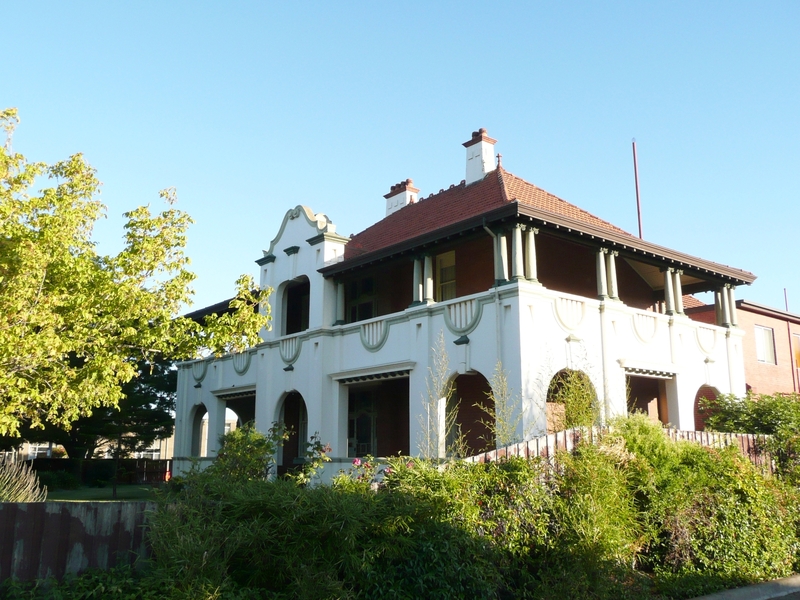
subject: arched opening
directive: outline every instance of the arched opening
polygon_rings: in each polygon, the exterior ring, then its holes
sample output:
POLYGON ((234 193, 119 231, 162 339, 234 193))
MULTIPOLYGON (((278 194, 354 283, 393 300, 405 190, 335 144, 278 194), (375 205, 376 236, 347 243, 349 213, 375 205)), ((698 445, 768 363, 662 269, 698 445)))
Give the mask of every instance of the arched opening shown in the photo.
POLYGON ((598 399, 596 391, 588 375, 581 370, 563 369, 554 375, 549 384, 546 399, 547 432, 551 433, 575 427, 594 426, 600 417, 598 399))
POLYGON ((703 431, 706 425, 705 421, 709 414, 700 411, 700 401, 704 398, 711 401, 715 401, 719 393, 718 390, 710 386, 704 385, 699 388, 699 389, 695 396, 694 407, 694 411, 695 431, 703 431))
POLYGON ((653 422, 665 424, 669 422, 668 415, 668 408, 665 379, 635 375, 627 375, 626 380, 628 394, 627 403, 629 413, 639 412, 647 415, 653 422))
POLYGON ((281 408, 279 419, 291 433, 289 439, 285 441, 279 453, 278 462, 278 474, 283 474, 297 467, 301 464, 306 448, 305 444, 308 439, 308 416, 304 399, 300 393, 293 391, 284 398, 281 408))
MULTIPOLYGON (((483 375, 475 372, 456 376, 454 383, 454 392, 448 410, 449 414, 457 405, 457 411, 455 422, 457 430, 455 434, 460 436, 464 446, 463 452, 468 456, 495 449, 495 441, 494 428, 489 424, 490 414, 494 412, 494 403, 489 382, 483 375)), ((453 435, 448 431, 448 446, 452 446, 453 435)))
POLYGON ((283 293, 283 331, 284 335, 288 335, 305 331, 309 326, 310 280, 305 276, 301 276, 287 284, 283 293))
POLYGON ((207 444, 206 436, 207 426, 207 419, 204 419, 207 413, 205 405, 201 403, 193 409, 192 416, 190 420, 191 424, 191 457, 201 457, 206 456, 207 444))

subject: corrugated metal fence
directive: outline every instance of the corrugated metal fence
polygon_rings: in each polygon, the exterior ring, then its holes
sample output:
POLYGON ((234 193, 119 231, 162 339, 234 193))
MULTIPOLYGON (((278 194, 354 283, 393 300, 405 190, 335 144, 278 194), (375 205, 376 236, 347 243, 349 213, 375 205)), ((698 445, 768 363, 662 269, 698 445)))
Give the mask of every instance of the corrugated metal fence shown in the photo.
POLYGON ((66 573, 78 573, 90 568, 105 569, 120 565, 135 564, 138 558, 145 558, 148 553, 144 533, 144 526, 148 511, 155 510, 155 504, 148 502, 47 502, 43 503, 0 503, 0 580, 12 577, 25 581, 52 576, 61 579, 66 573))
MULTIPOLYGON (((481 462, 494 461, 509 456, 532 458, 539 457, 553 459, 558 451, 572 451, 582 440, 596 444, 609 429, 593 427, 594 428, 574 428, 538 437, 522 442, 476 455, 465 459, 470 462, 481 462)), ((765 443, 769 436, 750 434, 718 433, 678 430, 665 428, 664 432, 670 439, 695 442, 707 447, 725 447, 731 445, 738 447, 744 456, 748 457, 750 461, 764 473, 774 474, 774 466, 772 458, 765 448, 765 443)))

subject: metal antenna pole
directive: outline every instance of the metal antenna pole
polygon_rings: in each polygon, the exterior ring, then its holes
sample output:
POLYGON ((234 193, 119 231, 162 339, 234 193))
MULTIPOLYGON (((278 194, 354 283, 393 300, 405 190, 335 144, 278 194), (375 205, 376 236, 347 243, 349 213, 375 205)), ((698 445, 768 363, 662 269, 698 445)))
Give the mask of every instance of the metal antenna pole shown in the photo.
POLYGON ((639 235, 640 239, 643 239, 641 208, 640 199, 639 180, 638 173, 637 156, 636 141, 634 137, 632 141, 633 158, 635 181, 637 211, 639 235))

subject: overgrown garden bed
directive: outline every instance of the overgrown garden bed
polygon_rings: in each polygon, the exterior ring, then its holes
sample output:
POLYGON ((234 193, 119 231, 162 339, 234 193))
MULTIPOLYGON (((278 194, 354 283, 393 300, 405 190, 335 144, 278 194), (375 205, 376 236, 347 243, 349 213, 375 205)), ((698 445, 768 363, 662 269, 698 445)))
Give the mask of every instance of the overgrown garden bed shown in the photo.
POLYGON ((329 486, 304 484, 305 479, 265 481, 262 461, 270 442, 253 431, 236 441, 213 467, 174 482, 160 499, 160 508, 151 520, 152 563, 139 575, 126 571, 86 575, 55 587, 24 588, 7 582, 3 591, 8 598, 475 598, 692 598, 712 591, 788 575, 798 569, 798 493, 777 478, 763 476, 734 449, 711 449, 685 442, 672 442, 642 416, 621 421, 599 444, 580 446, 572 455, 560 455, 556 469, 543 462, 513 458, 489 464, 433 463, 399 456, 381 465, 362 461, 329 486))

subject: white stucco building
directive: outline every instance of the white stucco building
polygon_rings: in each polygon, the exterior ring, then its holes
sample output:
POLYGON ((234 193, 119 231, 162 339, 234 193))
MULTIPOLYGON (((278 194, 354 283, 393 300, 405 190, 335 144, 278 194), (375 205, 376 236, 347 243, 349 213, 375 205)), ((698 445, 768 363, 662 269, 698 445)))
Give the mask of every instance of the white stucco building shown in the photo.
MULTIPOLYGON (((175 469, 186 468, 182 457, 216 454, 227 407, 265 431, 275 420, 286 420, 305 439, 316 431, 342 461, 365 455, 416 454, 433 345, 443 332, 460 407, 458 419, 470 445, 477 450, 486 434, 476 402, 484 402, 489 380, 499 360, 523 409, 522 430, 538 434, 545 431, 547 390, 554 376, 565 369, 582 371, 591 380, 606 415, 625 413, 633 405, 681 429, 693 429, 695 396, 701 387, 740 394, 745 392, 741 332, 736 325, 734 289, 755 279, 750 273, 694 257, 646 242, 507 172, 494 161, 494 141, 481 129, 466 142, 466 179, 423 199, 410 179, 392 186, 386 198, 386 217, 352 238, 341 237, 328 217, 302 205, 288 210, 267 250, 258 261, 261 285, 271 287, 272 329, 263 332, 263 343, 242 354, 180 364, 176 416, 175 469), (692 321, 683 313, 683 294, 714 290, 717 300, 716 325, 692 321), (201 441, 202 419, 208 413, 207 439, 201 441)), ((296 437, 284 450, 278 462, 289 468, 299 452, 296 437)))

